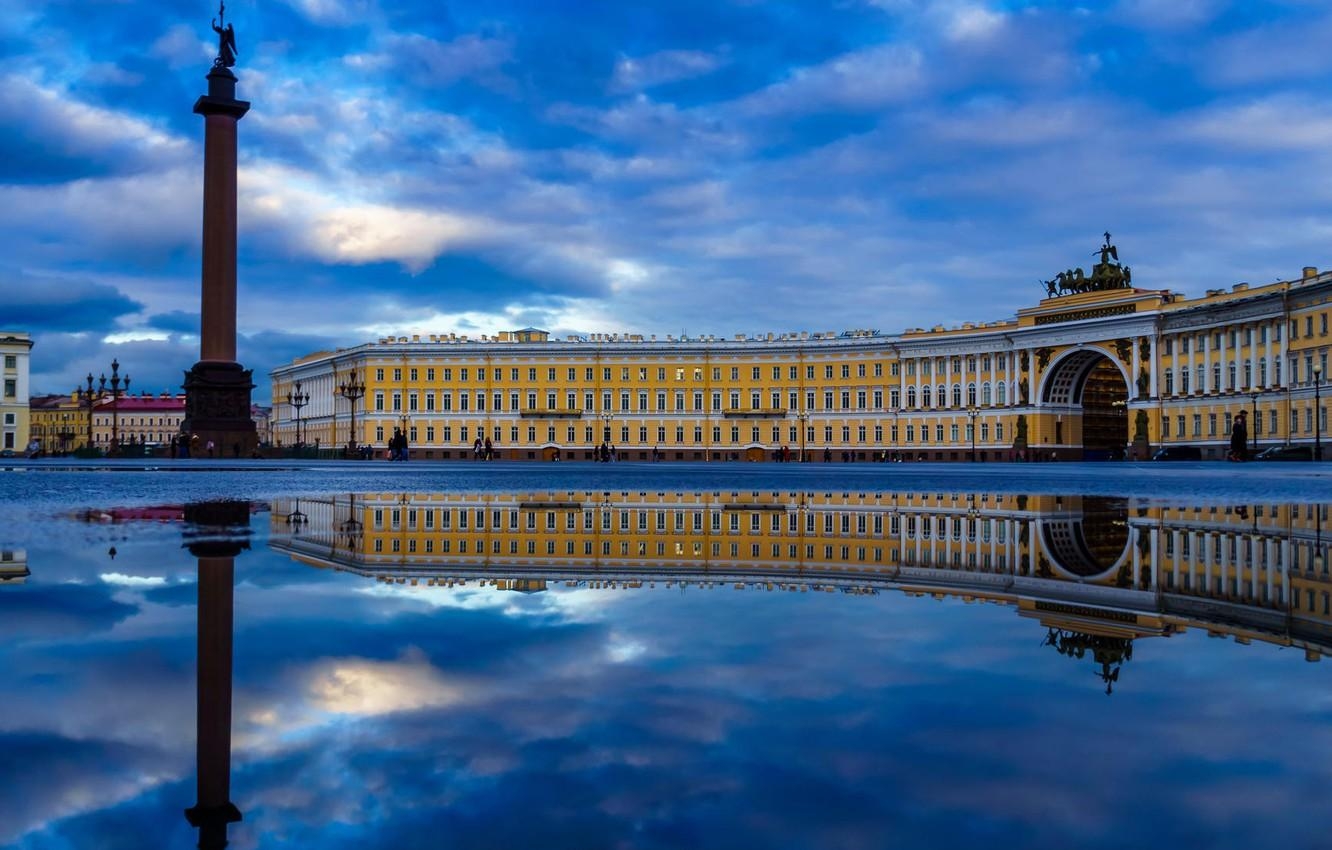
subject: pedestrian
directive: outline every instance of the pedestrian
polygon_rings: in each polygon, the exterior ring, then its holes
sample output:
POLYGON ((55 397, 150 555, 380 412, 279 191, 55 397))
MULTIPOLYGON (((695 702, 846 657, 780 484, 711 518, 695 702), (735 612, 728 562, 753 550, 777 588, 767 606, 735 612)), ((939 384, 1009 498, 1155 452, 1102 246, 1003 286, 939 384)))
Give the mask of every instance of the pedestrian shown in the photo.
POLYGON ((214 441, 210 439, 206 443, 206 449, 209 457, 211 460, 214 456, 215 449, 215 445, 214 441))
POLYGON ((1229 459, 1238 462, 1243 462, 1247 460, 1248 444, 1248 436, 1246 412, 1241 410, 1236 416, 1232 425, 1230 440, 1230 452, 1229 459))
POLYGON ((494 459, 494 447, 491 438, 487 437, 484 442, 483 449, 483 455, 484 459, 489 461, 494 459))

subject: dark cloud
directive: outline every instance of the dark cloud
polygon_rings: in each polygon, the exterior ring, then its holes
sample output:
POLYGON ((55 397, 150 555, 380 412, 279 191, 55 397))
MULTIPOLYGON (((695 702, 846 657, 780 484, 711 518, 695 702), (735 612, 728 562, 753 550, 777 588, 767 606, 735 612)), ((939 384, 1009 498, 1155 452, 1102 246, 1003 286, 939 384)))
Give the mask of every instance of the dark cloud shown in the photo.
POLYGON ((166 313, 151 315, 146 318, 145 322, 150 328, 181 334, 198 335, 200 326, 200 314, 196 312, 177 311, 166 313))
POLYGON ((60 588, 25 587, 21 591, 0 593, 0 634, 10 641, 61 638, 72 635, 90 636, 110 629, 138 611, 135 605, 114 599, 106 587, 99 585, 70 585, 60 588))
POLYGON ((44 331, 92 332, 109 330, 122 317, 142 309, 142 304, 112 286, 76 279, 67 279, 27 273, 12 269, 0 269, 0 287, 5 293, 5 323, 16 328, 32 328, 44 331))

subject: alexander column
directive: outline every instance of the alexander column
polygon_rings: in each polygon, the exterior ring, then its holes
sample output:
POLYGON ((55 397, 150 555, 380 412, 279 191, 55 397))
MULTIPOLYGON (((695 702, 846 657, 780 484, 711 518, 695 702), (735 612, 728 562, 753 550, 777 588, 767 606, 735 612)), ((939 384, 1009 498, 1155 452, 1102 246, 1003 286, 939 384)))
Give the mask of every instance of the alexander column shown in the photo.
POLYGON ((230 69, 235 63, 236 45, 233 27, 225 22, 225 2, 211 25, 219 40, 219 52, 208 75, 208 93, 198 98, 192 111, 205 117, 205 139, 202 250, 200 359, 185 375, 186 409, 182 428, 187 434, 198 435, 200 444, 215 441, 220 457, 238 446, 241 453, 248 455, 256 445, 257 436, 251 413, 252 372, 236 361, 237 154, 237 124, 251 105, 235 98, 236 78, 230 69))

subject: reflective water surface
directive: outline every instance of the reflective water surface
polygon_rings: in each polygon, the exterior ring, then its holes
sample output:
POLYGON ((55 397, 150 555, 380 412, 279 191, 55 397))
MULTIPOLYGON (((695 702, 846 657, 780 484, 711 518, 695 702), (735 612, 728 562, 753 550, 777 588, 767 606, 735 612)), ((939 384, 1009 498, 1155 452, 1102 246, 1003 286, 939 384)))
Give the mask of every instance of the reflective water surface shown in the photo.
POLYGON ((972 842, 1031 847, 1326 847, 1321 797, 1332 772, 1329 577, 1322 536, 1326 504, 1169 504, 1155 499, 978 493, 634 490, 491 493, 371 492, 263 500, 94 506, 24 517, 33 530, 0 558, 0 847, 237 847, 956 847, 972 842))

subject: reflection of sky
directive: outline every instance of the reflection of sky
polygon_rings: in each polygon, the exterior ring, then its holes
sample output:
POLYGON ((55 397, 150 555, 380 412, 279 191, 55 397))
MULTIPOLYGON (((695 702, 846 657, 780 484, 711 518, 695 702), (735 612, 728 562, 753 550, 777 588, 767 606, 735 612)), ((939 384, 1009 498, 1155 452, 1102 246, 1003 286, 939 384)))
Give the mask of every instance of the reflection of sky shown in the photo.
MULTIPOLYGON (((1040 645, 1045 629, 1004 607, 903 597, 690 589, 594 590, 563 588, 527 595, 480 588, 399 588, 294 564, 257 540, 237 561, 234 799, 246 818, 230 831, 235 847, 820 847, 1012 845, 1034 847, 1316 847, 1324 838, 1317 793, 1332 777, 1332 707, 1324 669, 1293 652, 1208 639, 1200 633, 1139 641, 1112 697, 1106 697, 1090 658, 1074 661, 1040 645)), ((180 811, 194 802, 194 565, 173 526, 97 527, 45 521, 32 534, 30 583, 0 591, 0 846, 23 848, 194 846, 180 811), (114 562, 103 534, 119 534, 114 562)))

